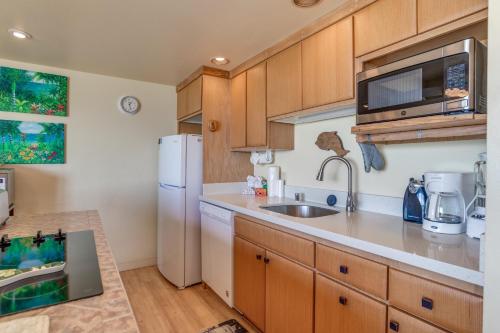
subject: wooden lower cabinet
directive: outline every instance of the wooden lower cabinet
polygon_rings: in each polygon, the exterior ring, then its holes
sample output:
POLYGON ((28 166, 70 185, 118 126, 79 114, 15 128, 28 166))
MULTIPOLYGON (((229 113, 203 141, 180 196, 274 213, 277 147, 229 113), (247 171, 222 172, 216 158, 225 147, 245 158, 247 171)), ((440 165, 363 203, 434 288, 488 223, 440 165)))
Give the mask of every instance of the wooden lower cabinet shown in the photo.
POLYGON ((483 299, 479 297, 417 276, 393 269, 389 269, 389 301, 391 305, 433 323, 438 326, 457 333, 478 333, 482 332, 482 317, 483 299))
POLYGON ((315 333, 384 333, 386 330, 386 305, 378 302, 364 295, 318 274, 316 274, 315 320, 315 333))
POLYGON ((234 306, 250 321, 260 330, 264 331, 265 327, 266 275, 266 266, 264 263, 265 253, 264 249, 238 237, 234 237, 234 306))
POLYGON ((482 300, 481 294, 461 284, 450 284, 437 277, 435 281, 391 267, 389 263, 377 262, 353 253, 318 243, 302 234, 295 234, 273 228, 252 217, 235 216, 234 237, 234 305, 261 331, 267 333, 412 333, 482 333, 482 300))
POLYGON ((266 326, 265 333, 313 333, 314 275, 313 271, 273 253, 266 252, 266 326))
POLYGON ((427 323, 396 309, 389 307, 388 313, 387 332, 390 333, 398 332, 399 333, 447 333, 444 331, 427 323))

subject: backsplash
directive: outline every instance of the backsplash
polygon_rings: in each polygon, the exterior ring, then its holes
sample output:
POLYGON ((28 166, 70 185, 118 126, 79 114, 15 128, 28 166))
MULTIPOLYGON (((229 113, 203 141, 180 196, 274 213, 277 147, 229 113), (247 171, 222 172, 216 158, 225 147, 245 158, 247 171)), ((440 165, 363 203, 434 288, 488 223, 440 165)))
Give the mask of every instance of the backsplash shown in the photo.
MULTIPOLYGON (((398 197, 392 197, 369 194, 355 193, 354 196, 357 210, 367 211, 372 212, 396 216, 402 216, 402 211, 403 199, 398 197)), ((318 188, 295 186, 285 186, 285 196, 288 198, 294 198, 296 193, 304 193, 305 197, 305 201, 318 203, 326 205, 327 196, 334 194, 337 198, 337 204, 334 206, 345 207, 347 192, 343 191, 331 190, 318 188)))
MULTIPOLYGON (((477 159, 479 153, 486 151, 486 140, 478 140, 443 142, 390 145, 377 145, 387 163, 385 169, 381 171, 373 170, 365 174, 362 155, 358 145, 355 141, 355 136, 350 133, 351 126, 355 125, 355 117, 351 116, 312 123, 296 125, 295 130, 295 150, 291 151, 276 152, 274 165, 281 166, 282 177, 288 185, 303 187, 318 188, 337 191, 347 191, 347 171, 343 164, 332 162, 325 168, 325 182, 316 181, 316 175, 323 159, 336 153, 332 151, 322 151, 315 144, 316 138, 321 132, 330 131, 337 131, 343 142, 345 149, 350 150, 346 157, 353 164, 354 182, 354 191, 358 193, 390 197, 402 198, 410 177, 420 177, 425 171, 473 171, 473 164, 477 159)), ((267 166, 255 166, 255 174, 267 177, 267 166)))

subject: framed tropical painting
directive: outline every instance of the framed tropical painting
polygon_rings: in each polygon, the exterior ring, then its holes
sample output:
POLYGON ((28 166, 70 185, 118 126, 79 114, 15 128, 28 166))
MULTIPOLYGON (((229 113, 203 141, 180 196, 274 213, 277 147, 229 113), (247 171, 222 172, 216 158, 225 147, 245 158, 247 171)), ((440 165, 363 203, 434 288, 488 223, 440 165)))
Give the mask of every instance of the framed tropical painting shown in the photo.
POLYGON ((5 120, 0 120, 0 164, 61 164, 65 163, 65 124, 28 122, 5 120))
POLYGON ((36 114, 62 116, 67 116, 68 88, 68 77, 53 74, 30 71, 7 67, 0 67, 0 111, 9 112, 15 112, 36 114))

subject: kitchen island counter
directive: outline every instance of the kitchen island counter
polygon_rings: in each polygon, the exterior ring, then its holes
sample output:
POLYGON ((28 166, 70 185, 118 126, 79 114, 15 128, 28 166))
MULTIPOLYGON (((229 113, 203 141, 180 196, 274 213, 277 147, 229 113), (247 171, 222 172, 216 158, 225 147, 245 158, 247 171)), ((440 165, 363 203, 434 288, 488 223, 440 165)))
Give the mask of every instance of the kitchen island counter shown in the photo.
POLYGON ((56 233, 60 227, 65 232, 71 232, 87 230, 93 230, 95 239, 96 247, 104 293, 101 295, 14 314, 1 317, 0 322, 3 322, 19 318, 38 315, 48 315, 50 319, 50 332, 91 332, 96 333, 103 332, 132 333, 138 332, 138 327, 111 251, 106 239, 98 212, 94 211, 75 212, 33 215, 21 215, 11 218, 5 227, 0 230, 1 234, 8 234, 10 238, 35 235, 39 229, 45 234, 56 233))

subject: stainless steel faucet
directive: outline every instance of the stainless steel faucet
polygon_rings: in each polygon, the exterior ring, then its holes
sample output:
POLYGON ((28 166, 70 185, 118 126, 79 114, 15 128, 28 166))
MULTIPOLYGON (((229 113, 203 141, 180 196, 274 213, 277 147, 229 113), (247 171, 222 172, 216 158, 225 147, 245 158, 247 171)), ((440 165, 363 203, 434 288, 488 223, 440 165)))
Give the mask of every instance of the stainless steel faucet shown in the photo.
POLYGON ((348 191, 346 203, 346 208, 347 212, 354 212, 356 207, 355 208, 355 203, 353 198, 352 187, 352 166, 350 162, 346 159, 342 157, 338 156, 332 156, 325 159, 321 165, 316 178, 319 182, 324 180, 324 170, 326 165, 331 161, 336 160, 341 162, 345 164, 348 170, 348 191))

